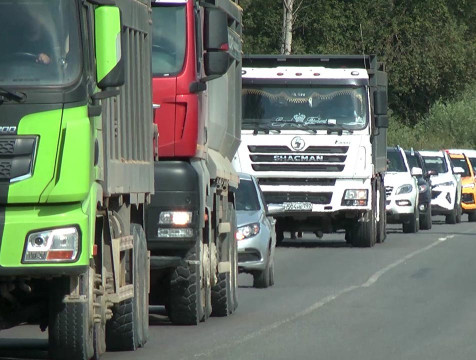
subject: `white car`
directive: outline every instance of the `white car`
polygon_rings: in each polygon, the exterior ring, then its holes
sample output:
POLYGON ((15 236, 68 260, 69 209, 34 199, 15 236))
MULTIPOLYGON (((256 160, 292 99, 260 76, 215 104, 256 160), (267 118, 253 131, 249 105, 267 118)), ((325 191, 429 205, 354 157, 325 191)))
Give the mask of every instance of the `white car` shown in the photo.
POLYGON ((410 170, 405 153, 400 147, 389 147, 387 150, 387 159, 388 165, 384 180, 386 191, 386 211, 388 223, 403 223, 403 232, 408 233, 414 233, 418 231, 420 226, 419 221, 418 199, 419 195, 417 179, 414 177, 422 174, 422 169, 415 167, 410 170))
POLYGON ((446 216, 446 223, 451 224, 460 223, 462 211, 461 204, 461 178, 460 174, 465 172, 462 168, 458 167, 452 168, 447 152, 442 151, 420 151, 428 170, 435 170, 437 174, 431 176, 432 194, 432 215, 442 215, 446 216))

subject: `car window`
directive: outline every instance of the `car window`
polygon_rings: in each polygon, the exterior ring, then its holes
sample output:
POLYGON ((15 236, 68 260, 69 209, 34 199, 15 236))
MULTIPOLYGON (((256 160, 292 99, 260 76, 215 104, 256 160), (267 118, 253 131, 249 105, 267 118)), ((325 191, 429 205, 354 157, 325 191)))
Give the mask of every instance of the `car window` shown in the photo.
POLYGON ((240 181, 236 195, 236 210, 255 211, 260 210, 260 205, 258 199, 258 195, 255 187, 253 181, 249 180, 240 179, 240 181))
POLYGON ((387 171, 390 172, 406 172, 408 171, 405 164, 402 156, 400 152, 392 150, 388 150, 387 152, 388 166, 387 171))
POLYGON ((418 159, 416 155, 411 155, 410 153, 406 153, 406 157, 407 157, 408 164, 411 170, 414 166, 415 167, 421 168, 420 163, 419 165, 418 159))
POLYGON ((455 167, 459 167, 463 168, 464 172, 464 173, 460 175, 464 177, 471 176, 468 163, 465 158, 454 158, 450 157, 453 168, 455 167))
POLYGON ((425 164, 428 171, 433 170, 434 170, 438 173, 444 173, 448 172, 446 163, 442 157, 436 156, 424 156, 423 159, 425 164))

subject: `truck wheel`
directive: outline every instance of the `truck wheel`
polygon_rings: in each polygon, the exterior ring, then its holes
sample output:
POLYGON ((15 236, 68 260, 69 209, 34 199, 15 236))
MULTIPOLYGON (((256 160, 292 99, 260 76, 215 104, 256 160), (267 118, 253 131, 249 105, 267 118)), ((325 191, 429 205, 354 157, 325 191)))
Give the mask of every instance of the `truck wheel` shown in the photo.
POLYGON ((134 297, 123 301, 115 305, 112 310, 113 314, 112 318, 106 323, 106 346, 108 351, 132 351, 146 343, 148 335, 148 283, 149 271, 147 257, 147 247, 145 234, 142 226, 135 224, 131 224, 131 235, 133 235, 134 246, 133 251, 132 272, 127 270, 131 268, 130 263, 131 255, 130 251, 126 253, 126 277, 126 281, 134 284, 134 297))
POLYGON ((232 231, 227 234, 227 238, 224 243, 229 247, 228 251, 231 268, 230 272, 223 273, 219 273, 217 277, 217 283, 212 288, 211 298, 212 302, 212 316, 221 317, 231 315, 237 307, 238 304, 236 299, 237 285, 237 272, 238 274, 237 265, 237 244, 234 237, 236 225, 236 216, 232 204, 229 204, 228 211, 230 218, 231 227, 232 231))
POLYGON ((471 211, 473 212, 468 213, 468 221, 471 222, 476 222, 476 211, 471 211))
POLYGON ((60 279, 55 283, 50 292, 48 333, 49 341, 49 354, 52 360, 66 359, 71 360, 88 360, 94 356, 94 347, 93 340, 94 336, 93 313, 93 299, 94 295, 92 287, 90 284, 90 277, 94 275, 94 270, 90 268, 86 272, 80 276, 80 294, 87 296, 86 301, 82 302, 63 302, 65 295, 69 294, 70 285, 69 278, 64 278, 60 279))
POLYGON ((432 221, 431 206, 432 205, 428 204, 426 213, 425 213, 423 217, 420 217, 420 229, 423 230, 430 230, 432 227, 432 221))
POLYGON ((192 248, 188 252, 185 257, 185 261, 174 270, 171 276, 170 283, 170 296, 169 305, 167 308, 169 318, 173 324, 184 325, 198 325, 206 316, 206 295, 209 282, 209 271, 204 271, 204 263, 209 265, 209 261, 204 261, 204 258, 209 259, 208 246, 204 245, 201 237, 192 248), (201 274, 208 274, 208 278, 202 278, 201 274))
POLYGON ((406 233, 415 233, 418 231, 419 227, 419 213, 417 207, 416 209, 415 207, 414 212, 411 216, 407 221, 403 222, 403 232, 406 233))
POLYGON ((373 193, 373 205, 369 214, 369 219, 366 223, 365 221, 356 223, 351 231, 351 242, 352 246, 357 247, 371 247, 375 245, 377 236, 377 232, 376 209, 376 197, 373 193))
POLYGON ((379 208, 380 212, 379 219, 380 219, 377 226, 377 237, 376 242, 379 243, 383 243, 385 240, 387 235, 386 230, 386 195, 385 188, 383 183, 381 183, 380 190, 380 197, 379 202, 380 206, 379 208))

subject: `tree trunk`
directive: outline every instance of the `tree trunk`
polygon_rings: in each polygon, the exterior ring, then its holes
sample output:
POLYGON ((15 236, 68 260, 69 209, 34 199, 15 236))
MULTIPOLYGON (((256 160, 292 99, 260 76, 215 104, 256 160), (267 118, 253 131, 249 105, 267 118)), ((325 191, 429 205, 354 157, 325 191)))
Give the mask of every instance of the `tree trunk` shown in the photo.
POLYGON ((292 50, 292 41, 293 17, 294 13, 293 12, 294 0, 283 0, 283 40, 281 53, 287 55, 291 54, 292 50))

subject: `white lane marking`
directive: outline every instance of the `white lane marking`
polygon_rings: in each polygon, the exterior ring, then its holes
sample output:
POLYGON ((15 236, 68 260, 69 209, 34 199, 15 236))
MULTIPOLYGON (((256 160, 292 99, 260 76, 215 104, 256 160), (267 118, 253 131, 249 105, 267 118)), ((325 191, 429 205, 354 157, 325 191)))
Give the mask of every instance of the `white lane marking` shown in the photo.
MULTIPOLYGON (((292 322, 317 310, 327 304, 332 302, 341 296, 360 288, 367 288, 375 284, 385 273, 406 261, 440 244, 450 238, 453 238, 457 235, 448 235, 448 236, 440 238, 436 241, 426 246, 407 255, 373 274, 365 283, 348 287, 322 299, 305 309, 286 318, 270 324, 233 341, 219 345, 208 351, 202 353, 194 354, 194 358, 199 358, 204 357, 209 358, 214 353, 218 351, 227 349, 233 346, 238 346, 246 342, 288 323, 292 322)), ((464 233, 469 233, 469 231, 464 233)))

